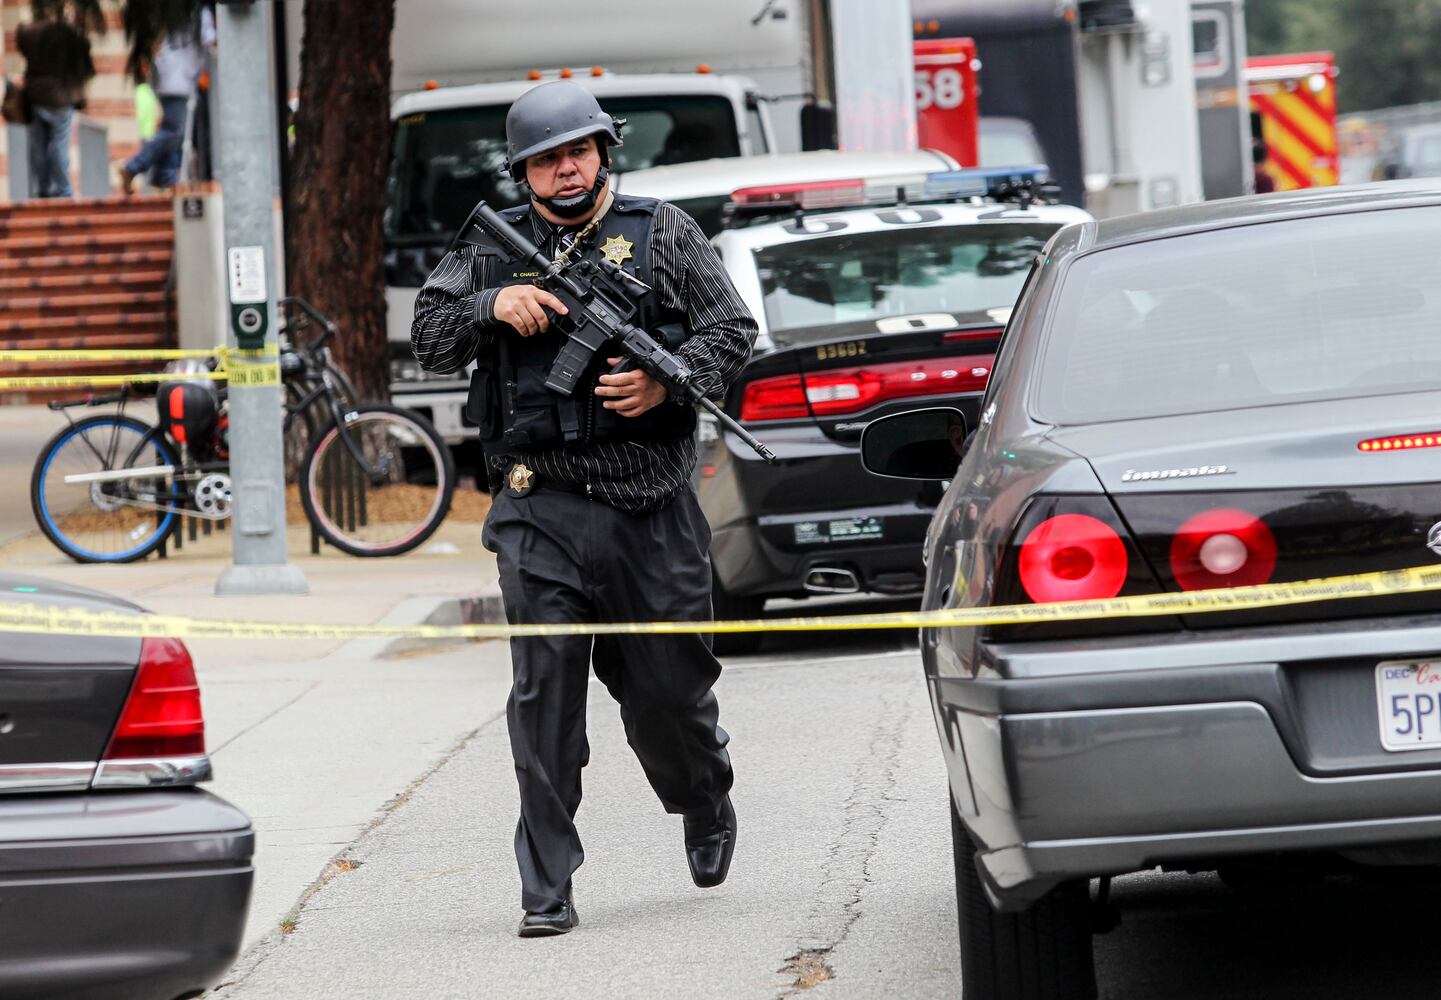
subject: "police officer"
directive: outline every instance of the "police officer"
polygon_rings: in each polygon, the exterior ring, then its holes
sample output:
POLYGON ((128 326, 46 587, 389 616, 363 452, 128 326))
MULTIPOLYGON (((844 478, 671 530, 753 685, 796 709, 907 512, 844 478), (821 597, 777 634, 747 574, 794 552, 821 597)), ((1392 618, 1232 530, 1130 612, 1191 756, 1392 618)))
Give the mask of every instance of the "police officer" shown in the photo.
MULTIPOLYGON (((494 485, 483 541, 497 557, 507 617, 513 623, 710 619, 709 529, 689 482, 695 459, 695 412, 645 373, 604 358, 573 397, 560 396, 543 385, 563 339, 550 316, 566 312, 561 302, 533 284, 533 265, 511 261, 482 239, 479 244, 453 245, 419 293, 412 330, 412 347, 423 368, 444 374, 476 362, 467 409, 477 424, 494 485)), ((712 687, 721 669, 702 636, 580 636, 512 639, 513 685, 506 712, 522 805, 514 843, 522 882, 520 937, 562 934, 578 924, 570 880, 584 856, 573 820, 581 799, 581 772, 590 755, 584 727, 589 666, 617 700, 627 737, 665 811, 681 814, 686 858, 697 886, 717 886, 725 879, 736 840, 736 818, 729 796, 733 775, 712 687)), ((620 125, 576 82, 539 84, 516 100, 506 118, 507 169, 531 196, 528 206, 501 214, 548 255, 565 260, 607 258, 645 286, 638 323, 687 362, 707 394, 718 398, 747 361, 757 328, 701 231, 688 215, 666 203, 611 193, 610 150, 621 144, 620 125)))

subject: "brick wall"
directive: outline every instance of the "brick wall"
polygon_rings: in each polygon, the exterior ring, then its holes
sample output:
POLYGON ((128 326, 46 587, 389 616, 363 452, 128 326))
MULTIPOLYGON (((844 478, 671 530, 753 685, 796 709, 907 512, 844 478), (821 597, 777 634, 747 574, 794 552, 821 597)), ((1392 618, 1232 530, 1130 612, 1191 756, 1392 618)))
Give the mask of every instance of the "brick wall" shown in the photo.
MULTIPOLYGON (((138 129, 134 117, 134 87, 124 72, 128 49, 120 18, 120 0, 101 0, 106 13, 107 31, 102 37, 92 37, 92 53, 98 73, 87 88, 87 107, 82 114, 107 125, 111 162, 117 163, 133 154, 139 143, 138 129)), ((16 51, 14 39, 16 27, 30 20, 30 0, 0 0, 0 70, 7 76, 18 78, 24 71, 24 61, 16 51)), ((8 155, 4 130, 0 128, 0 203, 8 200, 8 155)), ((72 180, 78 184, 78 158, 72 151, 72 180)), ((112 170, 112 181, 118 177, 112 170)))

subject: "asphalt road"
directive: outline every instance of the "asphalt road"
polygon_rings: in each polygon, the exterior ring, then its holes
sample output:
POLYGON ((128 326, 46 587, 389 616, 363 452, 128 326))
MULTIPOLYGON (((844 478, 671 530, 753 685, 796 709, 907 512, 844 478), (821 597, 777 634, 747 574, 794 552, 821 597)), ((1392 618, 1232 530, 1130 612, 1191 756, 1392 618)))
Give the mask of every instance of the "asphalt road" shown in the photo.
POLYGON ((779 997, 820 982, 829 996, 947 996, 957 978, 944 774, 913 646, 897 635, 833 639, 801 651, 793 639, 764 655, 731 661, 717 689, 737 775, 738 845, 729 880, 719 889, 699 890, 690 883, 682 849, 680 820, 662 813, 624 739, 615 708, 602 686, 592 683, 589 722, 592 757, 578 821, 588 858, 573 880, 582 927, 561 939, 516 939, 519 888, 511 846, 517 801, 503 714, 497 711, 398 808, 343 855, 355 867, 332 878, 300 911, 293 932, 261 943, 215 994, 223 998, 558 997, 779 997))
MULTIPOLYGON (((592 683, 589 728, 593 754, 579 820, 588 860, 574 878, 581 928, 566 937, 523 941, 513 935, 520 913, 511 841, 517 801, 502 709, 492 692, 471 736, 441 760, 400 804, 341 854, 342 868, 308 897, 288 935, 277 930, 242 959, 214 995, 229 1000, 270 998, 525 997, 956 997, 959 975, 944 773, 913 642, 898 634, 769 637, 762 655, 730 660, 717 690, 737 772, 738 846, 730 877, 718 890, 696 890, 686 874, 679 819, 662 814, 626 744, 613 705, 600 685, 592 683)), ((1114 894, 1124 913, 1120 928, 1095 940, 1102 1000, 1291 1000, 1373 998, 1384 975, 1387 995, 1427 996, 1435 992, 1429 947, 1436 886, 1406 881, 1384 888, 1343 883, 1235 892, 1210 875, 1146 873, 1117 881, 1114 894)))

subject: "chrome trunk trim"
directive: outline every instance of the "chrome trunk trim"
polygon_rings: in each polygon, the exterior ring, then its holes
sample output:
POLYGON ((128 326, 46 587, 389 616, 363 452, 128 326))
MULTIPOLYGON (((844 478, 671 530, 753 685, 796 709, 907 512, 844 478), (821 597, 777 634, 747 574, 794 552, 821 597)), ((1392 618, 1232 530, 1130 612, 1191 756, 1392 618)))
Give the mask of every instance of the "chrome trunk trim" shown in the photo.
POLYGON ((68 791, 83 790, 89 787, 96 769, 95 762, 71 762, 65 763, 31 764, 0 764, 0 793, 21 793, 43 791, 68 791))
POLYGON ((190 757, 105 760, 100 762, 90 786, 97 788, 127 788, 187 785, 210 780, 212 776, 210 759, 205 754, 190 757))

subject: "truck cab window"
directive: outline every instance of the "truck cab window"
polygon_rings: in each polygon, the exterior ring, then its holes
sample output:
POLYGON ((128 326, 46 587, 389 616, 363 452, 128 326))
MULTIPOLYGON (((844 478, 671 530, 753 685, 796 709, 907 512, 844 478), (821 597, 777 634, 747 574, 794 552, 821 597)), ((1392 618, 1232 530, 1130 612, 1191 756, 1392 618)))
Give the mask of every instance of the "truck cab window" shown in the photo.
MULTIPOLYGON (((477 202, 482 199, 499 208, 524 202, 525 191, 504 173, 505 150, 504 127, 506 104, 445 109, 408 115, 397 121, 386 218, 386 239, 392 247, 447 244, 477 202)), ((612 115, 626 119, 622 146, 613 151, 613 168, 617 173, 660 165, 741 155, 734 106, 724 97, 663 95, 652 98, 601 99, 602 106, 612 115)))

